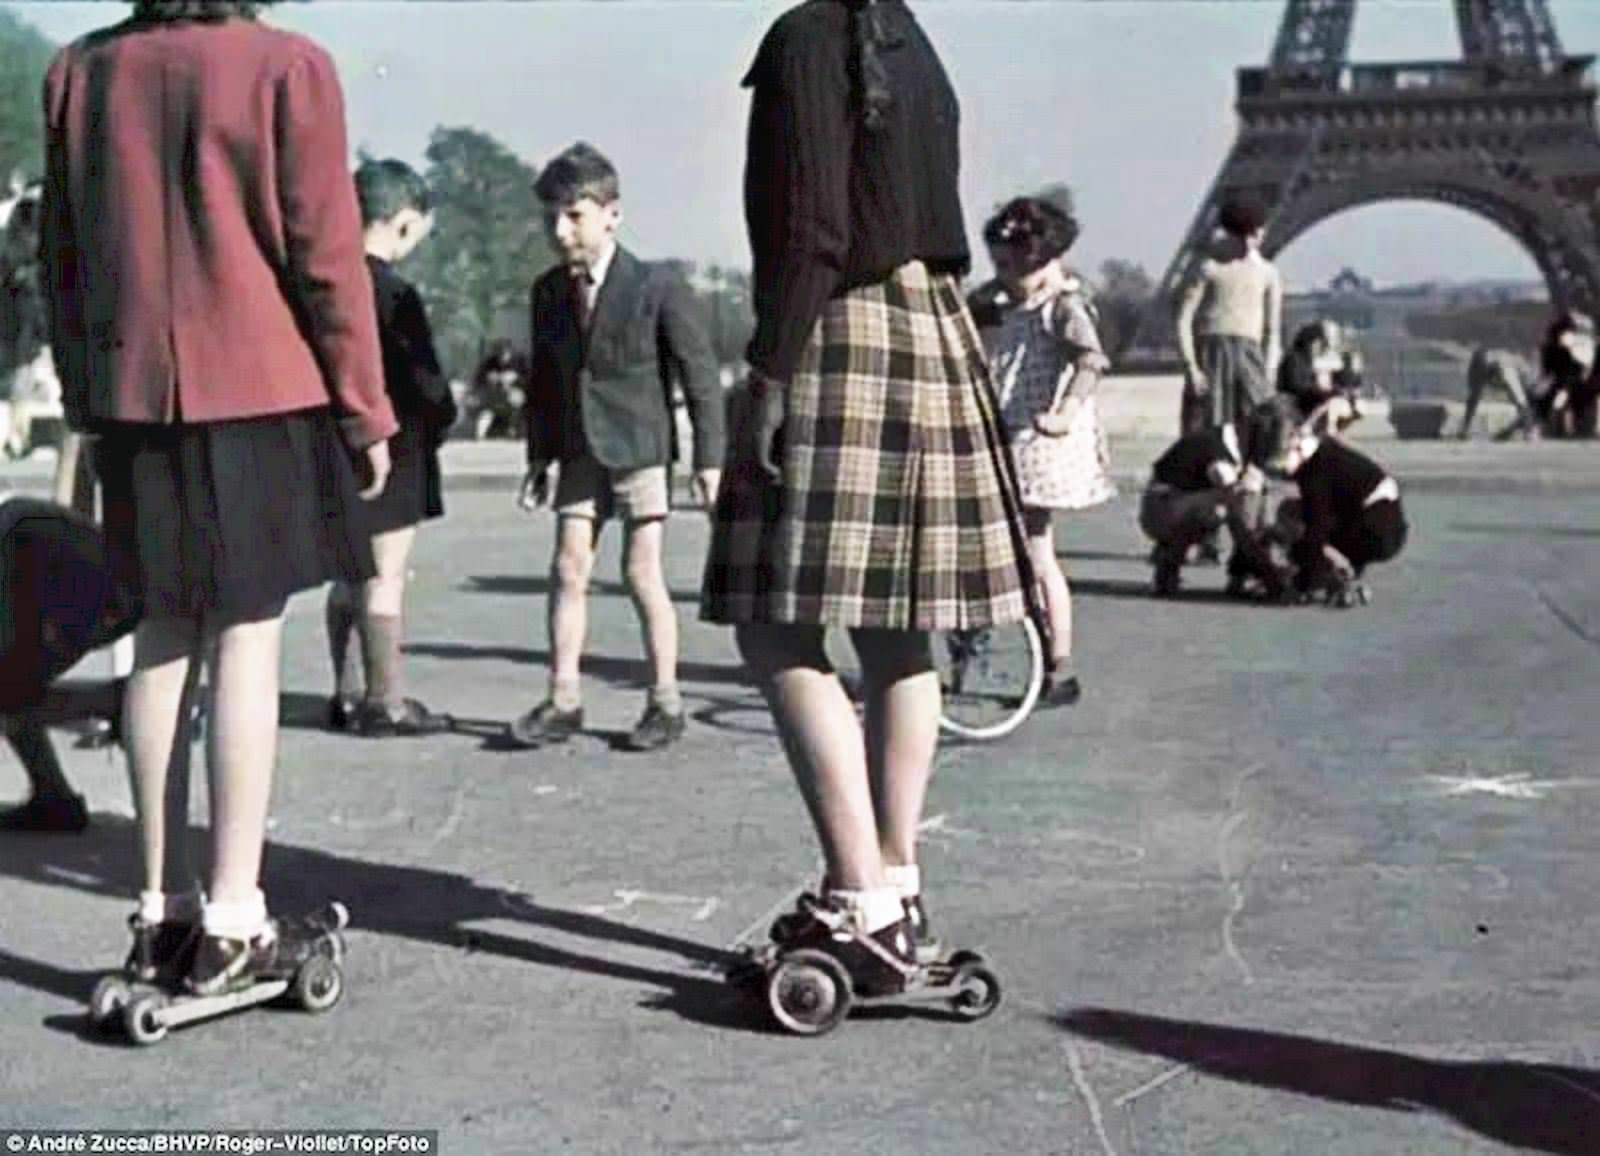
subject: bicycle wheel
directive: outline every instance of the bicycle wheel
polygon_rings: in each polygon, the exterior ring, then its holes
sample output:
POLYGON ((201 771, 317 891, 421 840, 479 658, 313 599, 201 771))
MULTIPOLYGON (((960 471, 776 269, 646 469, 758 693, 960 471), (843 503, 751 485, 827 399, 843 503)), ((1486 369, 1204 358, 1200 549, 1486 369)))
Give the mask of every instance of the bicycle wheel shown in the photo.
POLYGON ((1038 701, 1045 675, 1044 650, 1038 629, 1030 616, 1017 623, 974 631, 948 631, 934 646, 942 693, 940 729, 949 734, 972 740, 991 740, 1010 734, 1025 720, 1038 701))

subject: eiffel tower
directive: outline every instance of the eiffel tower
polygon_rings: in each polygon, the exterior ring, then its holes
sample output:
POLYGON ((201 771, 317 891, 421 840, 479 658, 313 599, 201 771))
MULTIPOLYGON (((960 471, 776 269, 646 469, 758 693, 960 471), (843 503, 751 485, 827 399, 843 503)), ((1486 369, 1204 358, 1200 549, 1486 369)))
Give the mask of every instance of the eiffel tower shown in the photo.
POLYGON ((1461 59, 1367 65, 1346 63, 1357 0, 1288 0, 1269 65, 1237 70, 1236 108, 1239 124, 1236 140, 1140 323, 1128 360, 1175 358, 1176 297, 1196 270, 1214 234, 1218 206, 1233 191, 1248 192, 1269 208, 1264 251, 1271 257, 1314 225, 1344 210, 1381 201, 1421 200, 1461 207, 1497 225, 1521 244, 1541 269, 1554 307, 1600 310, 1600 140, 1595 119, 1596 91, 1587 74, 1595 57, 1564 54, 1544 0, 1453 0, 1462 49, 1461 59))

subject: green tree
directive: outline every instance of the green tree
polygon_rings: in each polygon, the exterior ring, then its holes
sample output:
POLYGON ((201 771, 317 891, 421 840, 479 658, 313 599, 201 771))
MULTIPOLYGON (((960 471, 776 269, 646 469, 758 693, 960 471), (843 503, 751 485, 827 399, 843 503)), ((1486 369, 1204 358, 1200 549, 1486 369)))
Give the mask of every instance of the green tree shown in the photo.
POLYGON ((503 335, 506 317, 525 316, 531 283, 555 259, 544 235, 540 204, 531 188, 537 172, 492 136, 472 128, 440 126, 434 130, 426 151, 426 174, 435 203, 435 230, 416 255, 410 272, 427 301, 440 355, 449 373, 465 377, 474 370, 485 340, 503 335))
POLYGON ((1135 336, 1139 322, 1155 293, 1155 283, 1143 266, 1137 263, 1119 259, 1108 259, 1101 264, 1095 297, 1100 317, 1100 334, 1103 346, 1113 356, 1125 349, 1135 336))
POLYGON ((34 28, 7 10, 0 8, 0 189, 14 170, 32 178, 43 171, 43 135, 41 93, 44 74, 56 47, 34 28))

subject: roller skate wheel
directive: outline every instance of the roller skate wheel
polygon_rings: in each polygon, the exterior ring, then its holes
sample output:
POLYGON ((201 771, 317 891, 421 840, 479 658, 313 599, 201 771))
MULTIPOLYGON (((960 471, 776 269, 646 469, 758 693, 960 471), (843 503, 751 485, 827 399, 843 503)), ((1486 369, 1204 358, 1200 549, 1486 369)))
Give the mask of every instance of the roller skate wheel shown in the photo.
POLYGON ((151 1046, 165 1038, 168 1032, 168 1026, 161 1021, 160 1013, 167 1007, 168 1002, 165 996, 158 993, 144 993, 135 997, 123 1007, 123 1021, 126 1034, 131 1041, 141 1046, 151 1046))
POLYGON ((819 1036, 838 1026, 848 1015, 852 1001, 852 991, 848 974, 838 961, 823 952, 804 950, 789 954, 777 964, 767 978, 767 995, 769 1007, 778 1023, 787 1030, 797 1035, 819 1036))
POLYGON ((324 956, 313 956, 296 972, 292 986, 293 1000, 305 1011, 316 1013, 326 1012, 338 1003, 342 996, 343 986, 342 970, 335 961, 324 956))
POLYGON ((979 964, 967 963, 960 967, 953 980, 953 986, 957 988, 957 994, 950 999, 950 1006, 953 1012, 962 1018, 971 1021, 983 1019, 993 1013, 1001 1003, 1002 991, 997 975, 990 969, 979 964))
POLYGON ((123 976, 107 975, 97 982, 89 998, 88 1014, 91 1027, 102 1028, 108 1026, 121 1012, 132 997, 132 987, 123 976))
POLYGON ((970 965, 982 966, 986 961, 980 953, 969 950, 961 950, 952 954, 945 964, 953 971, 958 971, 970 965))

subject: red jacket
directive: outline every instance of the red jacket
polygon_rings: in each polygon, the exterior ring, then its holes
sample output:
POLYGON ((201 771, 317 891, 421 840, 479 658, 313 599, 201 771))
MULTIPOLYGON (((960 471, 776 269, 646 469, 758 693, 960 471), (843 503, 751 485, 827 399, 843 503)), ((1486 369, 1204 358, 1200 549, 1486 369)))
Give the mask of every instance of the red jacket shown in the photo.
POLYGON ((98 420, 199 423, 274 414, 332 404, 347 443, 355 450, 392 435, 398 428, 384 386, 372 286, 364 262, 362 231, 349 163, 342 92, 331 59, 308 39, 247 20, 219 23, 129 21, 85 37, 61 50, 45 77, 47 170, 41 254, 54 349, 69 421, 79 428, 98 420))

